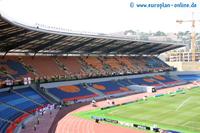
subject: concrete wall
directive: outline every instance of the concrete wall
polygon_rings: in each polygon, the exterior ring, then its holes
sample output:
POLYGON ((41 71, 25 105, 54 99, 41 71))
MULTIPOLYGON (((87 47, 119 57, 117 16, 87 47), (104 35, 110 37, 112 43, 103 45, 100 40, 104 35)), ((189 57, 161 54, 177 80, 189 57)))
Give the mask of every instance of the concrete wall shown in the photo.
POLYGON ((163 75, 166 73, 164 72, 165 73, 161 72, 163 73, 158 73, 142 74, 136 75, 120 76, 111 77, 103 78, 89 79, 83 80, 67 81, 60 82, 48 83, 41 84, 41 87, 47 88, 51 88, 60 86, 65 85, 72 85, 82 83, 87 83, 100 82, 112 80, 122 79, 126 78, 128 79, 133 78, 137 78, 147 76, 159 75, 163 75))
POLYGON ((170 75, 189 75, 193 74, 200 75, 200 71, 173 71, 175 72, 170 72, 170 75))
POLYGON ((168 65, 176 67, 178 71, 200 71, 200 62, 166 62, 168 65))

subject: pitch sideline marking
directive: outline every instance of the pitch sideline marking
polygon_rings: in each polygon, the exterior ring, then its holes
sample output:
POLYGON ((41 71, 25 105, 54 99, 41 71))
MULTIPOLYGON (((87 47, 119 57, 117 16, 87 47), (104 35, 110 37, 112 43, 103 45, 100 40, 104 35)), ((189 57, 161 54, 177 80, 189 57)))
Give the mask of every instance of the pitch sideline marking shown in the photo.
POLYGON ((189 124, 190 123, 192 122, 190 121, 188 121, 184 123, 183 126, 185 126, 189 124))
POLYGON ((181 103, 176 109, 177 112, 185 103, 191 99, 191 97, 188 98, 181 103))

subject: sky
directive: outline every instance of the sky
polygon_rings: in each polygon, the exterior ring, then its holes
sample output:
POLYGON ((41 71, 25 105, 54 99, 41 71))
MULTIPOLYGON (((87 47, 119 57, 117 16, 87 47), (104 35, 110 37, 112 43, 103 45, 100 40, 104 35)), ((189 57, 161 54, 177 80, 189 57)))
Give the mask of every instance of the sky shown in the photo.
MULTIPOLYGON (((175 32, 182 31, 191 30, 191 23, 187 23, 177 24, 176 21, 177 19, 188 20, 192 20, 192 12, 194 12, 194 18, 200 20, 200 0, 138 0, 0 0, 0 12, 3 16, 16 21, 17 22, 31 26, 35 26, 36 23, 41 24, 69 29, 76 31, 83 31, 99 33, 113 33, 132 29, 130 30, 149 32, 155 32, 159 30, 166 32, 175 32), (195 8, 172 8, 174 7, 166 8, 136 8, 136 4, 160 4, 164 2, 166 4, 179 4, 180 2, 190 4, 193 2, 198 6, 195 8), (130 7, 130 3, 134 3, 134 7, 130 7)), ((200 33, 200 21, 196 23, 196 31, 200 33)))

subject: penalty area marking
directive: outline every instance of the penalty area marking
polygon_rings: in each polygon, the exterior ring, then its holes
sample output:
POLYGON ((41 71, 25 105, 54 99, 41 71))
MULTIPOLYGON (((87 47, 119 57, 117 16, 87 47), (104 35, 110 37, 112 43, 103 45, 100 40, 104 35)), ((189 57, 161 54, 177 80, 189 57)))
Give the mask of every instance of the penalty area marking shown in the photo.
POLYGON ((176 111, 177 111, 187 102, 192 98, 190 97, 188 98, 181 103, 176 109, 176 111))

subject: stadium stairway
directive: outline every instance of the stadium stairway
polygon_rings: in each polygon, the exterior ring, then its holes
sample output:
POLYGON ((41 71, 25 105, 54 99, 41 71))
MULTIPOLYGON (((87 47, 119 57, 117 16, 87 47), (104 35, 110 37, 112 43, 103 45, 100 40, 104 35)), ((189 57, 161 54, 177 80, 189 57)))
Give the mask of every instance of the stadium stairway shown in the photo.
POLYGON ((31 86, 33 90, 37 92, 39 95, 45 99, 50 103, 58 103, 61 101, 55 98, 55 97, 48 93, 48 91, 44 91, 47 89, 42 90, 40 87, 35 84, 32 84, 31 86))
POLYGON ((55 58, 55 62, 58 66, 58 68, 62 70, 62 72, 63 70, 65 74, 67 74, 66 70, 67 72, 66 68, 63 63, 58 60, 58 58, 55 58))
POLYGON ((60 103, 61 102, 60 99, 59 99, 50 93, 48 93, 50 92, 45 89, 45 92, 43 94, 51 101, 53 102, 51 103, 60 103))
POLYGON ((9 108, 11 108, 19 112, 27 114, 32 114, 28 112, 20 109, 14 106, 7 103, 1 102, 0 100, 0 104, 1 104, 9 108))
POLYGON ((116 81, 117 84, 122 87, 126 87, 126 85, 120 82, 116 81))
POLYGON ((86 83, 85 85, 87 86, 86 89, 100 96, 105 96, 103 93, 92 87, 91 87, 86 83))
POLYGON ((128 82, 133 85, 135 85, 137 84, 133 82, 129 79, 127 79, 128 82))
POLYGON ((28 100, 29 100, 39 106, 43 106, 43 105, 37 102, 32 99, 21 94, 14 90, 12 90, 12 92, 28 100))
POLYGON ((4 119, 0 117, 0 132, 2 133, 3 131, 4 133, 7 127, 5 126, 12 124, 14 124, 14 122, 10 120, 4 119))
POLYGON ((172 75, 174 74, 170 75, 171 78, 175 80, 180 81, 184 83, 188 83, 188 81, 181 79, 176 75, 172 75))
POLYGON ((130 79, 120 79, 116 81, 117 84, 122 87, 126 87, 130 85, 132 85, 136 84, 130 81, 128 80, 130 79))
POLYGON ((167 87, 167 85, 162 82, 155 79, 152 79, 155 81, 159 83, 159 85, 160 83, 162 87, 167 87))

